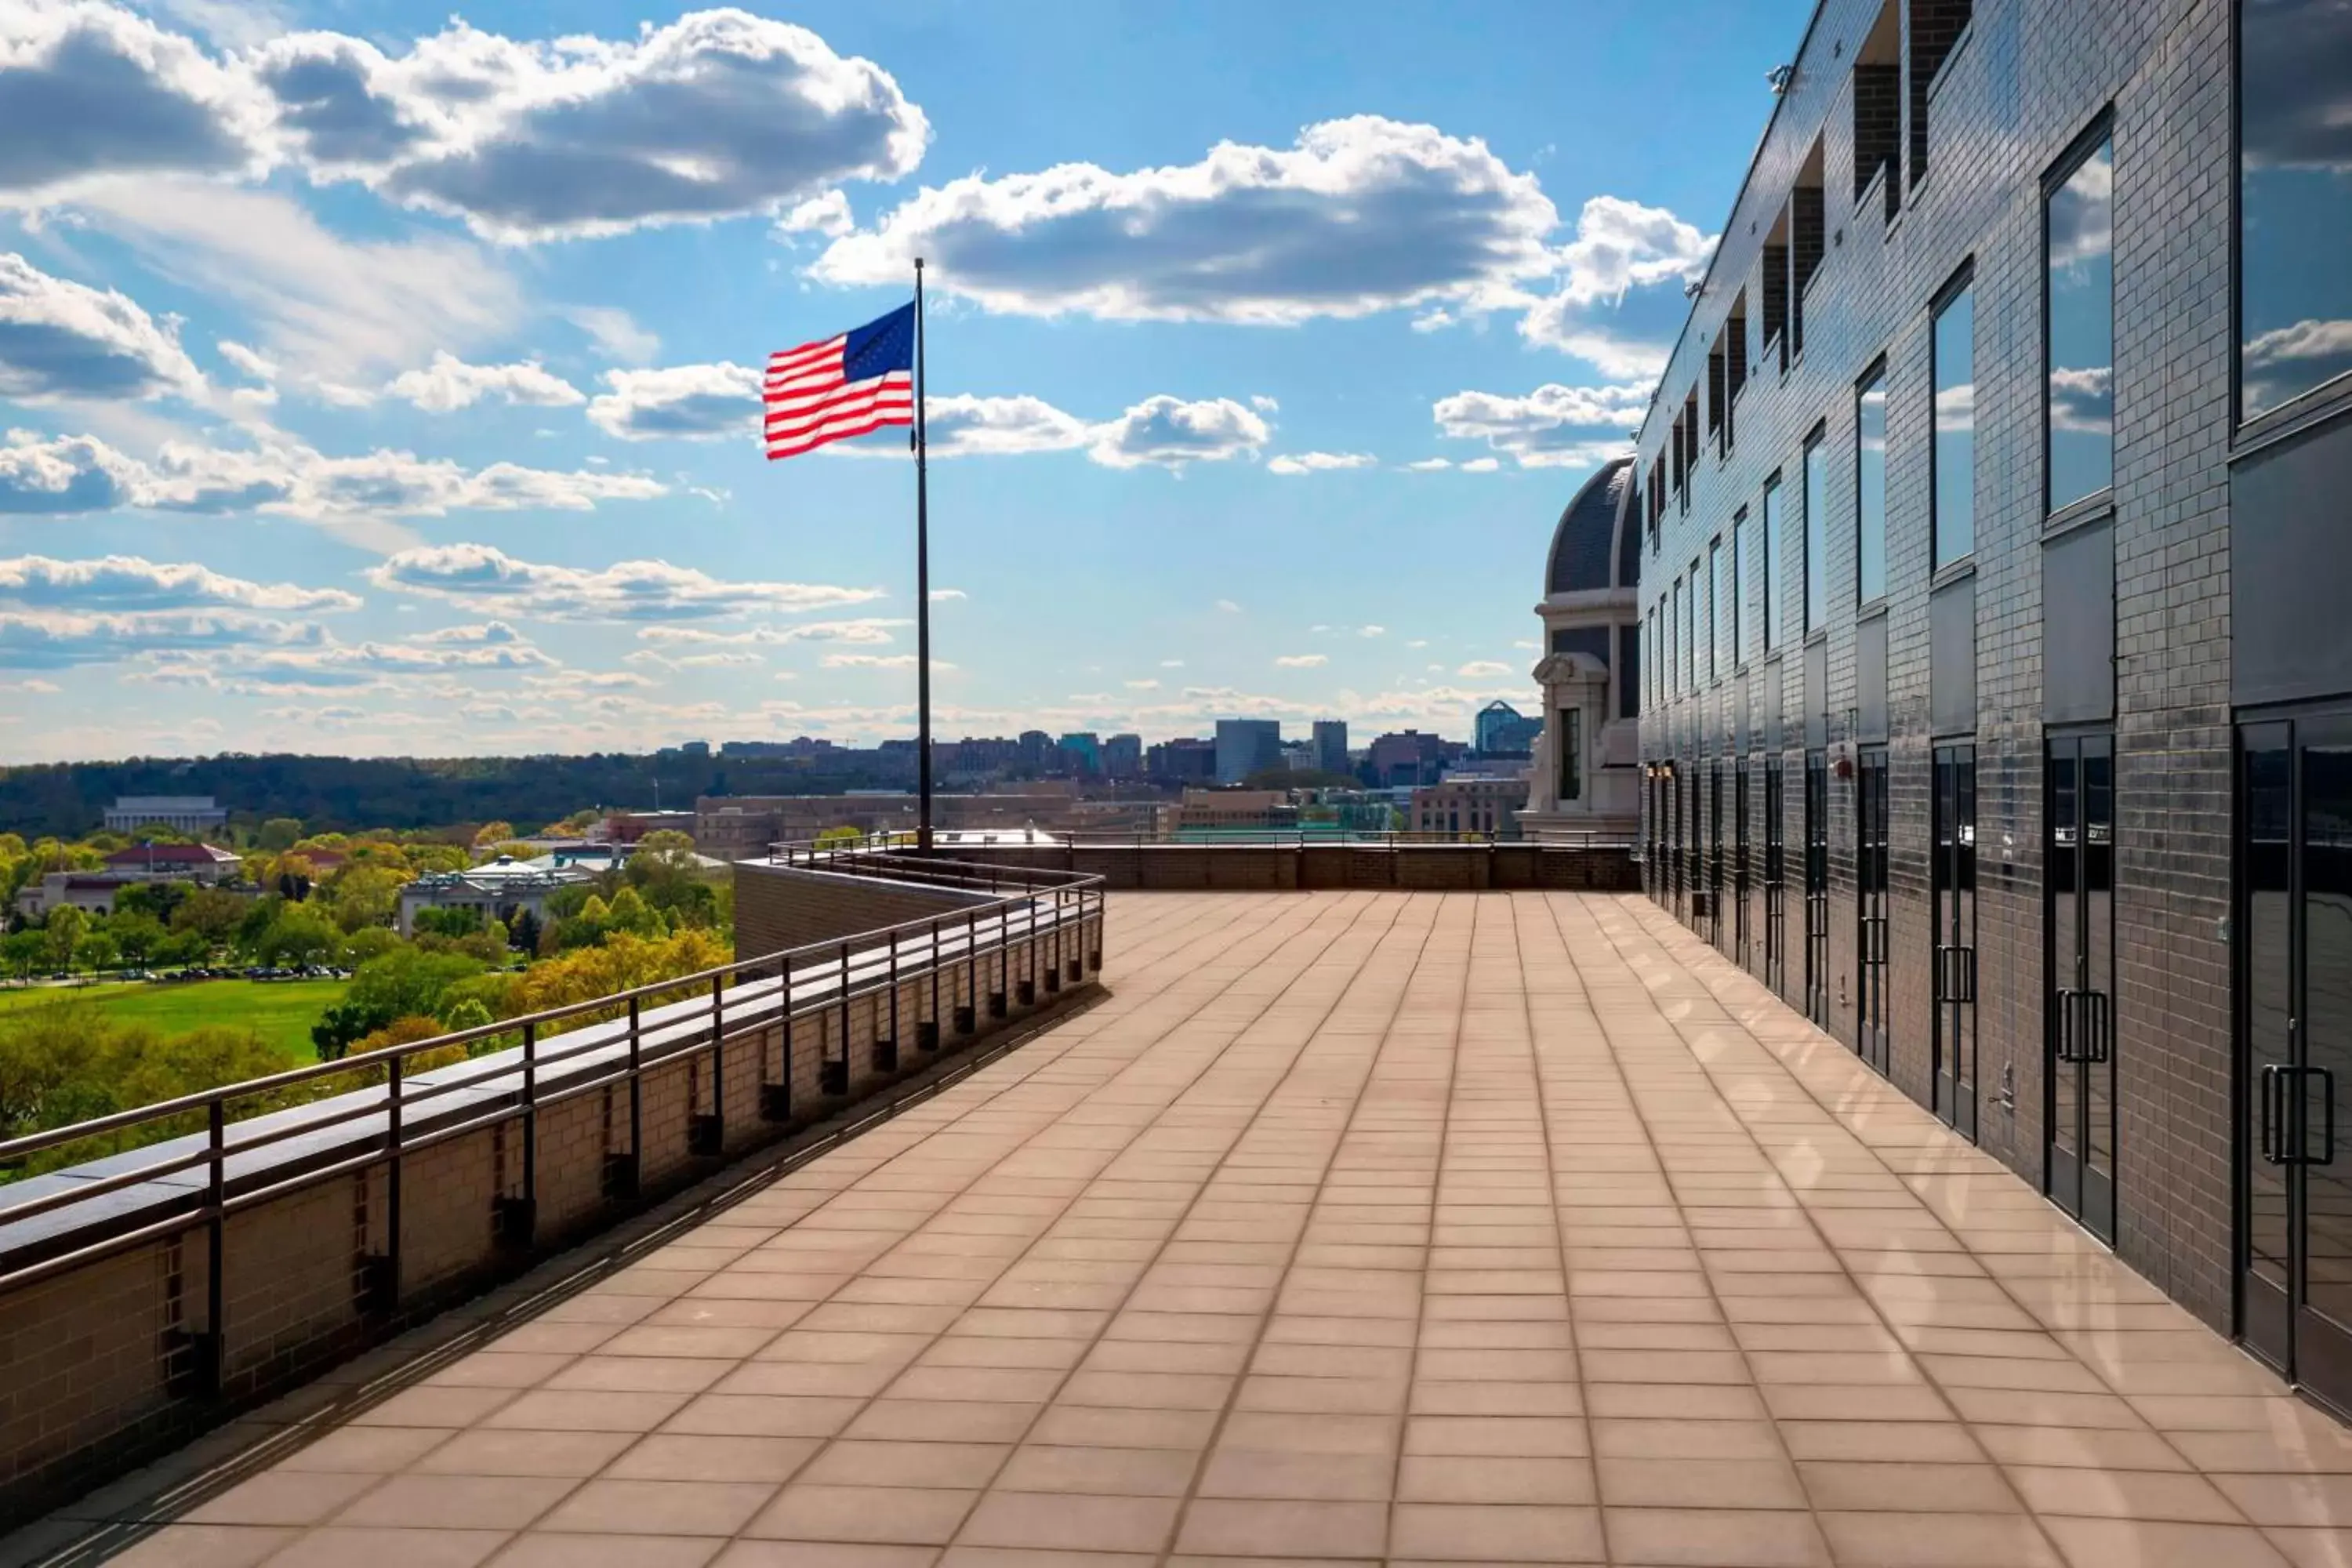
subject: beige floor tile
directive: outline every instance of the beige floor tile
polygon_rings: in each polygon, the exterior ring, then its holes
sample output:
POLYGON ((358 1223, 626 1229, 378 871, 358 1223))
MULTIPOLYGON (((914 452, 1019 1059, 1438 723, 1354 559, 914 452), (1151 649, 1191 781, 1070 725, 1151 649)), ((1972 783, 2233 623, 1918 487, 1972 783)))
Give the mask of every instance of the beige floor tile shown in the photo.
POLYGON ((1162 1497, 1130 1497, 999 1490, 987 1494, 959 1536, 960 1543, 1034 1551, 1100 1551, 1151 1552, 1163 1549, 1179 1511, 1178 1499, 1162 1497))
POLYGON ((2126 1563, 2135 1568, 2282 1568, 2288 1561, 2262 1533, 2252 1526, 2061 1517, 2044 1519, 2042 1524, 2057 1544, 2071 1568, 2109 1568, 2126 1563))
POLYGON ((1832 1561, 1812 1516, 1802 1511, 1755 1511, 1729 1509, 1609 1508, 1602 1516, 1612 1555, 1622 1563, 1693 1568, 1823 1568, 1832 1561))

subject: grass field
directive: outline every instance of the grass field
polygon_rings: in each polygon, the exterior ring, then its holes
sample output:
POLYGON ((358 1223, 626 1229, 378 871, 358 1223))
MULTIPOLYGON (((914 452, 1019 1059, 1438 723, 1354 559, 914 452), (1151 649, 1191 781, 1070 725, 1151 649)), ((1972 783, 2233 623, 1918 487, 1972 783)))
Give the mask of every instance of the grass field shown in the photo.
POLYGON ((342 997, 349 982, 339 980, 254 981, 217 980, 165 984, 110 984, 68 989, 55 987, 0 988, 0 1012, 71 999, 96 1003, 111 1017, 147 1026, 167 1036, 210 1025, 250 1026, 281 1048, 291 1066, 315 1059, 309 1031, 320 1014, 342 997))

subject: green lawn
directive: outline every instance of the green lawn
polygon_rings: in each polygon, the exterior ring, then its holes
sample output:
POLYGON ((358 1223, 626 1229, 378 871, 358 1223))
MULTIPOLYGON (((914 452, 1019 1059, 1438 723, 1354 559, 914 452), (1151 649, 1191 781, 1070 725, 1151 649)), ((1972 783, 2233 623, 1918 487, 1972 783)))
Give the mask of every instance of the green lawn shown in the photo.
POLYGON ((98 1003, 112 1017, 148 1026, 167 1036, 210 1025, 251 1026, 280 1048, 293 1066, 315 1059, 309 1031, 320 1014, 341 998, 350 983, 340 980, 253 981, 215 980, 160 984, 136 983, 99 984, 68 989, 60 987, 0 988, 0 1011, 70 999, 98 1003))

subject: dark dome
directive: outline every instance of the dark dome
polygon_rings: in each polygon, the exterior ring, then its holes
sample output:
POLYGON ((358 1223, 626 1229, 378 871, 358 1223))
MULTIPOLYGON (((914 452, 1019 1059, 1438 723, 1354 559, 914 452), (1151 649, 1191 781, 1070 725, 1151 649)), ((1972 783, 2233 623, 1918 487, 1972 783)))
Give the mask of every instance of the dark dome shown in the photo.
POLYGON ((1619 581, 1615 560, 1621 542, 1620 516, 1627 508, 1627 493, 1632 486, 1633 468, 1631 458, 1617 458, 1604 464, 1580 489, 1563 511, 1554 532, 1547 572, 1547 595, 1611 589, 1619 581))

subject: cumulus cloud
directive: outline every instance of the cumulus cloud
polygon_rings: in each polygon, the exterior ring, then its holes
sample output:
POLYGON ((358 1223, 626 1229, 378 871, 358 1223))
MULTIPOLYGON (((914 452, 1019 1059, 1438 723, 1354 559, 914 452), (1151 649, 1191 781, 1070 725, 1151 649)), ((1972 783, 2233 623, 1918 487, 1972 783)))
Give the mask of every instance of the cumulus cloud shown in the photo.
POLYGON ((1321 668, 1328 663, 1328 656, 1321 654, 1304 654, 1278 656, 1272 661, 1276 668, 1321 668))
POLYGON ((492 640, 417 639, 347 644, 326 639, 316 646, 236 651, 215 660, 209 667, 215 678, 236 688, 270 691, 341 689, 376 686, 391 678, 479 674, 548 668, 556 661, 520 637, 492 640))
POLYGON ((142 399, 170 394, 190 398, 202 393, 205 379, 181 346, 174 328, 156 322, 144 309, 119 291, 95 289, 45 273, 16 253, 0 253, 0 396, 30 403, 63 397, 96 400, 142 399))
POLYGON ((698 11, 624 39, 515 40, 456 21, 394 55, 366 39, 324 31, 286 33, 238 55, 215 58, 193 41, 100 0, 69 5, 13 4, 0 14, 0 195, 39 200, 112 176, 165 174, 252 177, 289 163, 315 182, 358 180, 394 201, 458 217, 486 237, 514 242, 615 233, 641 226, 796 209, 849 179, 898 179, 915 169, 929 136, 928 122, 888 73, 866 59, 839 55, 809 29, 732 9, 698 11))
POLYGON ((442 515, 454 510, 591 510, 602 501, 656 498, 667 493, 666 485, 638 474, 534 469, 506 462, 469 470, 452 461, 382 449, 361 456, 332 457, 288 442, 244 451, 166 442, 152 463, 135 459, 90 437, 45 438, 22 430, 9 432, 0 449, 0 513, 69 515, 127 509, 214 514, 257 511, 320 520, 367 517, 442 515))
MULTIPOLYGON (((1638 426, 1649 406, 1646 386, 1574 387, 1550 383, 1522 397, 1467 391, 1437 400, 1432 409, 1441 433, 1454 438, 1484 439, 1492 449, 1511 455, 1521 467, 1581 467, 1599 461, 1624 446, 1621 432, 1638 426), (1596 433, 1613 429, 1619 436, 1602 438, 1596 433)), ((1473 463, 1465 463, 1465 470, 1478 471, 1473 463)))
POLYGON ((954 588, 932 588, 929 594, 929 600, 934 603, 968 600, 969 595, 964 590, 954 588))
POLYGON ((835 239, 811 270, 825 282, 864 284, 903 279, 918 254, 931 261, 940 287, 1000 312, 1050 316, 1074 311, 1107 318, 1290 323, 1324 316, 1350 317, 1439 300, 1502 300, 1556 266, 1544 242, 1559 216, 1532 174, 1513 171, 1482 142, 1372 115, 1312 124, 1288 150, 1221 142, 1197 163, 1119 174, 1084 163, 997 177, 975 174, 919 193, 866 230, 835 239))
POLYGON ((985 396, 958 395, 928 399, 926 437, 931 456, 1003 455, 1072 449, 1087 445, 1093 434, 1091 427, 1076 417, 1033 395, 985 396))
POLYGON ((777 222, 777 229, 785 234, 814 233, 834 238, 855 230, 855 221, 845 195, 838 189, 833 189, 797 204, 783 214, 777 222))
MULTIPOLYGON (((2244 399, 2250 415, 2271 407, 2352 370, 2352 320, 2304 319, 2291 325, 2259 333, 2246 343, 2241 358, 2246 384, 2244 399)), ((2053 375, 2100 376, 2104 393, 2110 370, 2093 372, 2055 372, 2053 375)), ((2111 418, 2111 393, 2103 405, 2111 418)))
POLYGON ((1460 471, 1467 473, 1491 473, 1498 470, 1500 467, 1499 459, 1490 457, 1470 459, 1459 465, 1460 471))
POLYGON ((653 649, 638 649, 625 656, 624 662, 673 670, 693 668, 755 666, 764 663, 764 655, 746 650, 719 650, 695 654, 667 655, 653 649))
POLYGON ((1246 406, 1226 398, 1191 402, 1162 394, 1130 407, 1119 418, 1097 428, 1089 453, 1095 461, 1113 468, 1132 468, 1150 464, 1178 469, 1192 461, 1221 461, 1255 453, 1271 437, 1264 418, 1246 406))
POLYGON ((11 4, 0 9, 0 196, 52 196, 98 176, 172 173, 224 175, 257 174, 268 163, 269 107, 246 73, 208 55, 192 41, 111 5, 11 4))
POLYGON ((1559 253, 1564 273, 1558 296, 1575 305, 1621 301, 1631 289, 1669 281, 1689 281, 1702 277, 1719 237, 1707 236, 1670 211, 1609 195, 1590 197, 1579 216, 1576 237, 1559 253))
POLYGON ((1671 344, 1625 340, 1605 331, 1577 326, 1567 322, 1559 311, 1549 309, 1554 302, 1548 300, 1522 320, 1521 331, 1537 344, 1554 348, 1592 365, 1601 374, 1621 381, 1653 383, 1663 375, 1671 356, 1671 344))
POLYGON ((761 429, 761 372, 729 362, 652 369, 607 371, 603 377, 608 389, 588 404, 587 418, 607 434, 624 439, 749 437, 761 429))
POLYGON ((1508 674, 1510 667, 1499 661, 1488 660, 1473 660, 1464 664, 1457 668, 1456 675, 1465 679, 1486 679, 1508 674))
POLYGON ((560 313, 586 334, 601 353, 613 359, 630 365, 647 363, 659 352, 659 335, 640 326, 625 309, 604 306, 575 306, 562 310, 560 313))
POLYGON ((1443 458, 1431 458, 1409 462, 1403 465, 1404 470, 1412 472, 1433 472, 1448 470, 1454 466, 1450 459, 1443 458))
POLYGON ((0 668, 52 670, 81 666, 116 663, 143 656, 192 654, 263 644, 292 644, 323 641, 324 630, 316 625, 222 610, 89 613, 58 610, 0 611, 0 668))
POLYGON ((1285 476, 1297 476, 1319 471, 1369 468, 1377 466, 1377 459, 1369 454, 1309 451, 1274 457, 1267 464, 1268 473, 1285 476))
MULTIPOLYGON (((826 654, 821 661, 824 668, 835 669, 851 668, 898 669, 913 668, 918 660, 913 654, 880 655, 848 653, 826 654)), ((954 668, 935 658, 931 663, 934 669, 954 668)))
POLYGON ((880 590, 807 584, 726 581, 698 570, 659 561, 631 561, 597 570, 522 561, 486 544, 464 543, 402 550, 370 570, 369 579, 381 588, 545 618, 595 621, 653 621, 720 618, 755 613, 802 611, 870 601, 880 596, 880 590))
POLYGON ((507 404, 548 406, 575 406, 587 401, 583 393, 534 361, 502 364, 470 364, 446 352, 436 352, 428 369, 406 371, 386 385, 383 392, 427 412, 448 413, 467 408, 486 396, 496 396, 507 404))
POLYGON ((39 608, 115 613, 202 609, 230 609, 288 612, 341 611, 360 607, 358 595, 334 588, 309 588, 290 584, 268 584, 220 574, 197 563, 157 563, 140 557, 117 555, 85 560, 59 560, 36 554, 0 560, 0 600, 39 608))
POLYGON ((1221 598, 1214 602, 1214 608, 1220 612, 1227 614, 1241 614, 1242 606, 1236 602, 1227 598, 1221 598))

